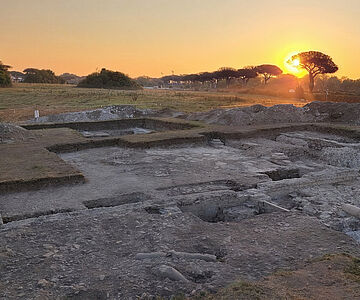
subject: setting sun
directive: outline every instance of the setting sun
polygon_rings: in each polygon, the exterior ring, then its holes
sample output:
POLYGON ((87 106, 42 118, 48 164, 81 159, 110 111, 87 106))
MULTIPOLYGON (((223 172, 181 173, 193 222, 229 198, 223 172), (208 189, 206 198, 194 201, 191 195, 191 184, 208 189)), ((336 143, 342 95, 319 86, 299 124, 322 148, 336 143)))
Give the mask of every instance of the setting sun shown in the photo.
POLYGON ((289 54, 286 57, 284 61, 284 65, 286 69, 287 72, 298 77, 302 77, 306 75, 306 71, 304 69, 300 68, 299 67, 300 63, 299 59, 295 59, 293 60, 291 59, 293 55, 297 54, 299 52, 293 52, 289 54))
POLYGON ((300 63, 299 59, 296 59, 292 61, 292 65, 296 67, 298 67, 300 63))

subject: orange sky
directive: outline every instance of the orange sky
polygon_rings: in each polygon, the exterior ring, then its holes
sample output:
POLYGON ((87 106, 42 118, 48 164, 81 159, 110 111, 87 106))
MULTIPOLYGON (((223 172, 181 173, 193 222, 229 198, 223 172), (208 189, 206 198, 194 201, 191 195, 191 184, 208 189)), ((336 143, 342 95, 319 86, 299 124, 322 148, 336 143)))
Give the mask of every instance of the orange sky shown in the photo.
POLYGON ((173 71, 177 74, 216 70, 220 67, 229 66, 237 68, 266 63, 277 64, 287 72, 283 63, 289 53, 307 50, 317 50, 330 55, 339 66, 338 76, 346 76, 360 79, 360 0, 301 0, 259 0, 255 1, 225 0, 70 0, 0 0, 1 18, 0 34, 1 38, 0 58, 4 63, 12 65, 14 70, 22 70, 27 67, 50 68, 58 74, 67 72, 85 75, 103 67, 124 72, 132 76, 146 75, 158 77, 173 71))

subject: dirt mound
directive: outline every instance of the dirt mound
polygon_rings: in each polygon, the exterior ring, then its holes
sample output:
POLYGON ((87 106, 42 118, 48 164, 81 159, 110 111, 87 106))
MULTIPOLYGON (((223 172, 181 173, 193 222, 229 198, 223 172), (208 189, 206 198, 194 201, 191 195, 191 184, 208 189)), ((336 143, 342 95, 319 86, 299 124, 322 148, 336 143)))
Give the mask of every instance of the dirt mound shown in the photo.
POLYGON ((15 125, 4 123, 0 123, 0 144, 3 143, 11 143, 17 141, 21 141, 25 140, 31 136, 32 135, 28 131, 21 127, 15 125))
POLYGON ((165 109, 157 111, 149 109, 140 109, 130 105, 118 105, 85 111, 64 113, 40 117, 37 120, 33 119, 28 121, 29 123, 66 122, 96 121, 100 121, 124 118, 133 118, 146 116, 169 117, 175 117, 202 121, 213 124, 231 125, 238 126, 289 123, 320 122, 336 122, 360 125, 360 103, 337 103, 316 101, 308 104, 303 107, 297 107, 291 104, 282 104, 266 107, 258 104, 252 106, 227 109, 216 109, 211 111, 198 113, 186 114, 169 109, 165 109))
POLYGON ((198 120, 210 123, 215 123, 225 125, 243 126, 250 125, 259 125, 279 123, 292 123, 315 122, 336 122, 354 124, 360 124, 360 103, 343 103, 321 102, 316 101, 306 105, 303 107, 297 107, 293 105, 284 104, 267 107, 260 105, 256 105, 248 107, 244 107, 229 109, 218 109, 203 113, 196 113, 188 115, 186 119, 193 120, 198 120))
POLYGON ((360 103, 346 103, 324 102, 317 101, 306 104, 303 108, 308 113, 314 116, 314 118, 319 118, 323 121, 328 122, 338 122, 352 124, 360 124, 360 103))
POLYGON ((155 115, 158 117, 167 117, 178 118, 182 117, 186 115, 185 113, 181 112, 168 108, 166 108, 156 111, 155 115))
POLYGON ((200 120, 209 123, 215 123, 225 125, 235 125, 239 126, 244 125, 254 125, 280 123, 301 122, 310 122, 312 119, 303 108, 296 107, 292 105, 276 105, 271 107, 267 107, 260 105, 255 105, 248 107, 243 107, 225 110, 221 109, 214 110, 206 113, 198 113, 190 115, 187 119, 194 120, 200 120))
POLYGON ((93 110, 76 112, 65 113, 41 117, 36 120, 35 119, 29 120, 29 123, 45 123, 52 122, 56 123, 61 122, 70 122, 93 121, 99 121, 116 119, 123 118, 133 118, 150 115, 154 114, 154 111, 149 109, 139 109, 133 106, 129 105, 123 105, 119 106, 115 105, 116 106, 109 106, 102 108, 93 110))

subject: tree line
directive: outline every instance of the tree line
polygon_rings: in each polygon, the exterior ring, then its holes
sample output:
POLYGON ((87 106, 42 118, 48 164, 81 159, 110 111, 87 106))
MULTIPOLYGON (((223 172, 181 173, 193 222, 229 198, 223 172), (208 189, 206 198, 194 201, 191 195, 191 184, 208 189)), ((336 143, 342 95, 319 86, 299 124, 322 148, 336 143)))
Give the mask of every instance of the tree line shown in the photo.
MULTIPOLYGON (((269 64, 264 64, 257 66, 251 66, 239 69, 225 67, 213 72, 204 72, 193 74, 161 76, 160 80, 167 84, 174 82, 186 82, 195 83, 216 82, 219 80, 225 80, 228 87, 232 79, 240 79, 246 85, 250 79, 262 76, 265 85, 272 78, 278 76, 284 72, 278 66, 269 64)), ((305 69, 308 73, 309 87, 310 92, 314 91, 315 82, 319 75, 335 73, 339 67, 334 63, 331 57, 323 53, 316 51, 309 51, 299 53, 291 57, 288 62, 299 68, 305 69)), ((101 72, 97 72, 89 75, 80 82, 78 86, 111 88, 109 87, 119 88, 123 87, 128 88, 139 88, 133 80, 123 73, 102 69, 101 72)), ((23 82, 32 83, 66 83, 63 78, 55 75, 54 71, 42 69, 28 68, 24 70, 23 82)), ((9 72, 11 67, 0 62, 0 87, 11 86, 11 78, 9 72)), ((143 76, 142 81, 147 81, 143 76)))
MULTIPOLYGON (((211 81, 226 80, 226 86, 230 84, 231 79, 241 79, 245 85, 249 80, 258 76, 262 76, 264 84, 267 84, 269 80, 282 74, 283 72, 278 66, 269 64, 262 64, 264 65, 246 67, 241 69, 227 68, 222 68, 214 72, 204 72, 195 74, 177 75, 169 75, 161 78, 165 83, 174 82, 198 82, 202 83, 211 81)), ((334 73, 338 70, 338 66, 333 61, 331 57, 323 53, 316 51, 308 51, 306 52, 302 52, 292 56, 288 62, 299 69, 304 69, 308 72, 309 86, 309 91, 312 92, 315 85, 315 80, 318 75, 329 74, 334 73)))
POLYGON ((358 95, 360 95, 360 79, 355 80, 344 77, 340 78, 334 76, 323 75, 316 78, 314 91, 319 92, 323 92, 344 93, 358 95))
POLYGON ((203 72, 194 74, 176 75, 170 75, 164 76, 160 78, 163 82, 168 84, 172 82, 184 82, 193 83, 198 82, 202 83, 222 80, 226 80, 226 84, 228 87, 232 79, 240 79, 246 85, 250 79, 255 78, 260 75, 262 76, 265 84, 273 77, 275 77, 283 73, 283 72, 277 65, 264 64, 259 66, 249 66, 241 69, 237 69, 229 67, 223 67, 216 71, 212 72, 203 72))
POLYGON ((5 65, 0 62, 0 86, 4 87, 11 86, 11 82, 13 81, 17 82, 34 83, 58 84, 62 84, 66 81, 60 76, 56 76, 52 70, 46 69, 27 68, 23 72, 13 71, 8 70, 12 67, 5 65))

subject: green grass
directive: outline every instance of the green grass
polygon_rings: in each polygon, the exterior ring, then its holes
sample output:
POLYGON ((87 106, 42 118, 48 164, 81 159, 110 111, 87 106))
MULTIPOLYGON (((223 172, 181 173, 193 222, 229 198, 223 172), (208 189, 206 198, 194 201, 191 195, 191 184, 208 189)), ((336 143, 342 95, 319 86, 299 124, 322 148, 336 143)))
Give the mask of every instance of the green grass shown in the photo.
MULTIPOLYGON (((232 284, 225 288, 221 289, 215 294, 205 292, 201 292, 191 297, 190 298, 180 294, 175 296, 171 299, 178 300, 233 300, 237 299, 242 300, 252 300, 275 299, 285 299, 277 296, 274 297, 263 288, 254 283, 247 282, 243 281, 239 281, 232 284)), ((157 300, 166 300, 163 298, 158 296, 157 300)))
POLYGON ((35 109, 40 109, 40 113, 45 114, 79 110, 96 108, 111 105, 134 105, 140 108, 161 109, 166 108, 186 112, 206 111, 217 108, 227 108, 251 105, 258 103, 267 106, 283 103, 291 103, 297 105, 304 105, 296 100, 262 95, 255 95, 224 91, 220 92, 212 91, 159 90, 151 90, 131 91, 77 88, 70 85, 28 84, 16 84, 11 88, 4 88, 0 89, 0 119, 9 120, 20 120, 26 118, 35 109))
POLYGON ((344 272, 347 274, 351 275, 353 280, 358 281, 356 282, 360 283, 360 259, 353 257, 351 263, 345 268, 344 272))

